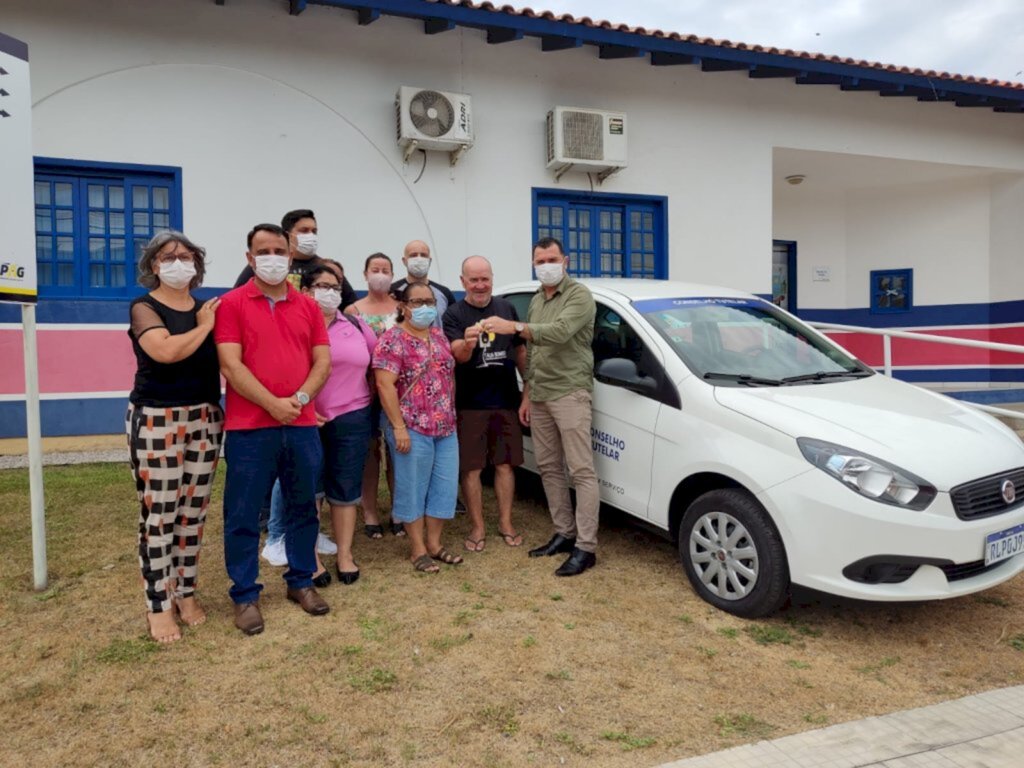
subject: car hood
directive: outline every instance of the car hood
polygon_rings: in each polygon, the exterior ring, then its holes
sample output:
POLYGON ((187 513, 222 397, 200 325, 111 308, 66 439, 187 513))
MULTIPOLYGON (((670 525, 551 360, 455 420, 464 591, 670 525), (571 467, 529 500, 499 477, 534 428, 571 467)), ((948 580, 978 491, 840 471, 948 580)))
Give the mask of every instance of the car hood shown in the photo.
POLYGON ((824 440, 875 456, 917 474, 944 491, 963 482, 1024 465, 1024 445, 1011 430, 997 420, 948 397, 879 375, 861 379, 774 388, 715 387, 715 398, 721 405, 791 436, 824 440))

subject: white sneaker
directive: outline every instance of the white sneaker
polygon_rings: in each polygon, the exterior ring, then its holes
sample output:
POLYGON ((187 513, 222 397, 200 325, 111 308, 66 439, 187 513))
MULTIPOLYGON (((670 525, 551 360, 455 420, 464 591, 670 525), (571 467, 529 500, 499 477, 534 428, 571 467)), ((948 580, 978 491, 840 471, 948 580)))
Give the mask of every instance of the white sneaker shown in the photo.
POLYGON ((318 536, 316 544, 316 550, 319 554, 328 555, 332 555, 337 554, 337 545, 327 536, 321 532, 318 536))
POLYGON ((288 564, 284 539, 283 537, 275 541, 268 541, 265 545, 261 553, 262 558, 266 560, 271 566, 287 566, 288 564))

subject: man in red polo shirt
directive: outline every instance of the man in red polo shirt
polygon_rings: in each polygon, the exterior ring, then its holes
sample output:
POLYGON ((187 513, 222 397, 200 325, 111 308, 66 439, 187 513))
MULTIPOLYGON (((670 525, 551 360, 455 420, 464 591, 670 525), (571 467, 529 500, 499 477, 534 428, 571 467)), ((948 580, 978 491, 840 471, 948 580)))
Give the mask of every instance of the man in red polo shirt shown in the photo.
POLYGON ((313 616, 328 613, 329 607, 311 583, 315 566, 314 550, 319 524, 314 500, 323 456, 312 402, 330 373, 329 342, 321 311, 312 299, 298 292, 286 279, 290 265, 288 238, 281 228, 273 224, 258 224, 248 235, 246 257, 255 274, 248 282, 222 296, 214 334, 223 374, 227 382, 225 456, 227 467, 224 501, 224 540, 226 569, 233 583, 229 593, 235 605, 235 625, 247 635, 260 633, 264 627, 258 601, 262 585, 258 583, 259 510, 276 476, 280 478, 285 502, 285 544, 289 567, 285 574, 287 597, 313 616))

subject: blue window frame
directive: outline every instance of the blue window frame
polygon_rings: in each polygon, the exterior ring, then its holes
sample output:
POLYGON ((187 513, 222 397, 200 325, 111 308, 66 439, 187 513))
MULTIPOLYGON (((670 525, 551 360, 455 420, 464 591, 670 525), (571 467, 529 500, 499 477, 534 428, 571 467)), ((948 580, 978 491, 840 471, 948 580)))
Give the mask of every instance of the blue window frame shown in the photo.
POLYGON ((913 305, 913 269, 899 269, 897 270, 875 270, 870 272, 870 312, 875 313, 899 313, 912 311, 913 305))
POLYGON ((556 237, 562 242, 569 261, 569 273, 575 276, 608 277, 629 277, 664 279, 668 278, 666 198, 640 195, 619 195, 545 189, 533 189, 533 233, 535 241, 543 237, 556 237))
POLYGON ((137 294, 135 266, 142 249, 152 236, 163 229, 182 229, 181 168, 88 162, 36 157, 35 162, 35 214, 37 271, 40 296, 79 298, 116 298, 137 294))

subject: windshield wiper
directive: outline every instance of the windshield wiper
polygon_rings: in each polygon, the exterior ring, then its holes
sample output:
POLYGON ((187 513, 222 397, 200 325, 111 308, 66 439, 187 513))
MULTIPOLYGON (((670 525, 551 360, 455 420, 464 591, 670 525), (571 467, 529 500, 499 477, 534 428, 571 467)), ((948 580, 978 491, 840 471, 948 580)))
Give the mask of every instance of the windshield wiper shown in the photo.
POLYGON ((814 373, 785 377, 781 379, 781 383, 786 384, 807 381, 820 381, 828 379, 841 378, 861 378, 873 375, 870 371, 854 370, 852 371, 835 371, 829 372, 819 371, 814 373))
POLYGON ((718 380, 731 381, 750 386, 780 386, 782 381, 775 379, 765 378, 744 374, 739 374, 716 372, 708 372, 703 375, 704 380, 718 380))

